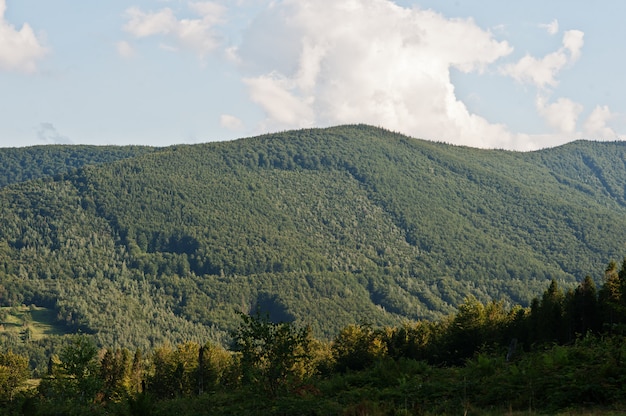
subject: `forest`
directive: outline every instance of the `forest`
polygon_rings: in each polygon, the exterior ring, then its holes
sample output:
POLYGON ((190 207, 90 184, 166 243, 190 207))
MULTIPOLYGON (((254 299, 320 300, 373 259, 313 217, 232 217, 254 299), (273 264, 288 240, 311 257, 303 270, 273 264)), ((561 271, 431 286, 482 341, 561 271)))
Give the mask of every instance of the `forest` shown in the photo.
MULTIPOLYGON (((626 144, 577 142, 553 149, 527 153, 475 149, 419 140, 374 127, 359 125, 285 132, 227 142, 157 148, 56 146, 0 150, 0 176, 5 176, 7 185, 0 188, 0 306, 34 305, 52 310, 68 330, 95 334, 98 345, 148 349, 161 344, 209 340, 223 345, 238 322, 235 311, 247 313, 261 307, 274 319, 293 319, 300 325, 311 327, 315 336, 328 340, 358 317, 379 326, 400 324, 406 320, 435 320, 451 314, 470 294, 483 303, 493 299, 525 306, 553 279, 565 288, 572 288, 587 274, 601 284, 600 270, 607 259, 619 258, 626 249, 621 239, 608 237, 626 235, 626 144)), ((17 348, 21 341, 2 333, 5 343, 17 348)))
POLYGON ((604 283, 598 291, 589 275, 574 289, 563 291, 555 281, 525 309, 518 305, 508 309, 498 300, 484 304, 472 297, 465 300, 454 314, 437 321, 406 322, 400 327, 374 327, 366 321, 345 326, 331 341, 316 340, 309 327, 301 327, 292 322, 272 322, 265 313, 239 314, 239 326, 231 333, 231 342, 226 348, 211 342, 163 345, 146 352, 112 347, 97 348, 94 337, 84 334, 71 335, 59 353, 50 356, 46 371, 35 383, 25 384, 31 376, 29 357, 9 351, 0 352, 0 408, 6 415, 84 415, 257 414, 280 415, 394 415, 575 414, 578 410, 590 414, 618 414, 626 409, 624 386, 626 379, 626 259, 620 267, 613 261, 605 268, 604 283))
MULTIPOLYGON (((626 251, 622 235, 626 235, 626 143, 577 141, 557 148, 528 152, 477 149, 425 141, 363 124, 319 129, 296 130, 232 141, 156 148, 136 147, 52 146, 0 150, 0 350, 7 360, 27 361, 28 375, 63 396, 68 393, 53 380, 68 379, 63 358, 78 348, 90 353, 89 367, 100 368, 107 350, 129 373, 135 354, 149 373, 160 350, 179 375, 197 367, 200 348, 220 356, 243 396, 257 390, 242 381, 256 370, 229 361, 243 354, 232 342, 244 323, 307 345, 314 358, 301 373, 326 376, 313 387, 324 392, 324 383, 345 383, 345 395, 371 388, 371 372, 394 367, 384 361, 410 359, 438 380, 468 377, 463 368, 479 358, 501 376, 513 367, 492 354, 491 346, 510 347, 513 338, 529 367, 573 348, 619 348, 596 354, 615 354, 619 369, 620 307, 607 315, 606 301, 590 328, 571 318, 573 297, 582 285, 606 285, 606 259, 619 259, 626 251), (473 328, 487 340, 456 356, 465 343, 452 344, 452 323, 466 308, 508 318, 507 333, 473 328), (383 354, 358 372, 365 380, 351 380, 352 368, 337 361, 338 336, 348 331, 373 341, 358 340, 383 354), (567 317, 557 334, 530 335, 533 319, 543 322, 553 315, 541 307, 546 286, 564 298, 560 314, 567 317), (421 338, 422 347, 394 347, 390 335, 421 338), (397 352, 393 349, 421 351, 417 357, 397 352), (194 361, 177 361, 180 354, 195 355, 194 361)), ((124 381, 125 400, 106 399, 98 376, 97 398, 89 403, 132 405, 139 382, 124 381)), ((359 414, 358 402, 337 397, 326 413, 359 414)), ((515 388, 536 398, 541 393, 526 376, 536 369, 518 368, 521 375, 515 388)), ((216 387, 211 400, 238 401, 216 387)), ((525 397, 528 408, 548 408, 553 405, 525 397)), ((202 408, 201 399, 176 393, 171 403, 183 396, 202 408)), ((588 403, 615 403, 613 393, 588 403)), ((273 409, 276 404, 262 395, 257 400, 273 409)), ((392 384, 417 375, 398 373, 392 384)), ((292 351, 284 357, 304 364, 292 351)), ((390 398, 395 413, 402 413, 398 403, 390 398)), ((520 399, 511 400, 511 407, 521 409, 520 399)), ((467 402, 485 409, 493 404, 467 402)))
POLYGON ((0 159, 2 163, 0 170, 0 188, 15 183, 66 173, 84 166, 110 162, 122 159, 135 157, 155 150, 154 148, 139 146, 120 146, 54 145, 46 145, 23 148, 0 148, 0 159))

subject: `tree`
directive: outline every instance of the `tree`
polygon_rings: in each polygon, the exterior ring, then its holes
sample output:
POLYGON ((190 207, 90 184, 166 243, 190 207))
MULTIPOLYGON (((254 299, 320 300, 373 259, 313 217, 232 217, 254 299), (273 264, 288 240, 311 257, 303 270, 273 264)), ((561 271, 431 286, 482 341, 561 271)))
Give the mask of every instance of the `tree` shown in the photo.
POLYGON ((131 371, 130 354, 127 349, 119 349, 114 351, 108 347, 103 356, 100 365, 100 376, 103 385, 102 390, 105 400, 119 401, 129 394, 131 379, 131 371))
POLYGON ((79 334, 71 337, 70 342, 62 351, 57 362, 51 366, 52 374, 43 380, 39 387, 41 393, 45 396, 57 399, 70 399, 85 402, 93 401, 100 390, 102 384, 99 375, 99 368, 96 358, 98 351, 92 339, 85 335, 79 334))
POLYGON ((312 361, 311 348, 311 333, 308 327, 298 328, 292 323, 285 322, 271 323, 268 316, 262 316, 258 311, 256 316, 241 314, 242 321, 239 327, 233 334, 233 350, 239 353, 243 381, 256 384, 261 384, 272 397, 277 396, 280 391, 301 380, 309 374, 309 372, 300 370, 309 368, 308 364, 312 361))
POLYGON ((424 360, 431 356, 429 348, 433 341, 434 329, 434 324, 430 322, 420 321, 413 323, 406 323, 402 326, 386 331, 385 339, 389 355, 396 359, 403 357, 415 360, 424 360))
POLYGON ((223 348, 208 342, 199 350, 197 378, 198 388, 199 395, 204 391, 212 390, 221 383, 227 383, 231 380, 227 380, 228 370, 232 368, 232 354, 223 348))
POLYGON ((198 391, 197 385, 200 347, 197 343, 192 342, 188 342, 177 346, 175 350, 167 346, 156 349, 153 353, 152 360, 154 372, 148 381, 148 391, 158 397, 164 399, 190 395, 198 391))
POLYGON ((534 329, 534 340, 540 342, 563 342, 565 338, 566 329, 564 325, 563 314, 564 316, 564 295, 562 291, 555 280, 552 280, 548 288, 543 294, 540 302, 531 302, 531 309, 532 321, 535 325, 534 329))
POLYGON ((168 399, 173 398, 181 393, 180 384, 177 379, 177 372, 178 366, 174 351, 169 347, 164 347, 166 346, 155 349, 152 355, 152 363, 154 370, 153 374, 148 380, 147 388, 149 392, 162 399, 168 399))
POLYGON ((187 396, 198 393, 198 373, 200 353, 201 349, 200 345, 194 342, 187 342, 178 346, 175 353, 177 382, 180 387, 180 394, 187 396))
POLYGON ((373 362, 387 354, 387 346, 383 340, 382 334, 373 330, 370 324, 359 324, 346 326, 335 339, 332 346, 333 355, 336 362, 336 366, 339 371, 354 370, 360 370, 370 366, 373 362))
POLYGON ((597 333, 600 329, 600 320, 598 304, 598 300, 595 283, 590 276, 586 276, 584 280, 578 285, 566 302, 567 315, 570 322, 572 336, 583 336, 589 332, 597 333))
POLYGON ((608 332, 624 331, 623 327, 626 322, 626 258, 624 258, 621 269, 618 270, 618 266, 615 261, 611 261, 605 270, 604 283, 598 295, 604 322, 608 327, 608 332))
POLYGON ((131 368, 130 381, 130 393, 143 393, 142 388, 144 372, 143 366, 144 366, 142 353, 140 349, 136 349, 133 359, 131 368))
POLYGON ((28 367, 28 359, 11 351, 4 353, 0 353, 0 401, 12 401, 15 392, 28 378, 30 374, 28 367))

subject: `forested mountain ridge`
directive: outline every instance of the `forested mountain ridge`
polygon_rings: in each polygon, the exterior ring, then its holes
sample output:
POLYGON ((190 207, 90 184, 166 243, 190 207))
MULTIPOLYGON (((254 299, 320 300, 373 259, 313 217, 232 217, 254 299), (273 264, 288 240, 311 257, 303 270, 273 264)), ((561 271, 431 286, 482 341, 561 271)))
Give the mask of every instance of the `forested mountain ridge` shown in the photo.
POLYGON ((620 259, 626 252, 626 197, 625 143, 576 142, 557 148, 528 153, 475 149, 413 139, 381 129, 360 125, 285 132, 229 142, 171 146, 97 165, 85 165, 66 174, 13 184, 0 190, 0 301, 6 305, 23 303, 54 308, 66 324, 95 334, 102 344, 147 347, 166 342, 224 340, 237 318, 235 310, 267 309, 273 317, 311 325, 316 334, 330 336, 349 323, 364 321, 379 325, 397 324, 406 319, 434 319, 450 313, 470 294, 483 301, 491 298, 526 304, 544 290, 550 278, 569 285, 601 270, 609 259, 620 259))
POLYGON ((0 148, 0 187, 19 182, 66 173, 70 170, 82 167, 87 164, 96 164, 110 162, 119 159, 133 157, 155 150, 154 148, 142 146, 99 146, 77 145, 42 145, 23 148, 0 148))

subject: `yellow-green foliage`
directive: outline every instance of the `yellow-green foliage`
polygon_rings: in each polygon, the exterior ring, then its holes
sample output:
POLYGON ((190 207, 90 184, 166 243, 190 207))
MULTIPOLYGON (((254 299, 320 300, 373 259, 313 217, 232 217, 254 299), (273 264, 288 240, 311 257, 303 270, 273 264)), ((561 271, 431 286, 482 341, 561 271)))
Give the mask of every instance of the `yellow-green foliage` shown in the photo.
POLYGON ((29 306, 22 305, 10 307, 0 307, 0 333, 4 332, 16 334, 24 341, 35 341, 51 335, 60 335, 67 334, 68 330, 63 324, 58 322, 54 310, 33 305, 29 306))
POLYGON ((0 352, 0 402, 8 401, 12 400, 16 392, 25 382, 29 378, 30 372, 28 368, 28 361, 27 357, 21 356, 10 351, 3 353, 0 352))

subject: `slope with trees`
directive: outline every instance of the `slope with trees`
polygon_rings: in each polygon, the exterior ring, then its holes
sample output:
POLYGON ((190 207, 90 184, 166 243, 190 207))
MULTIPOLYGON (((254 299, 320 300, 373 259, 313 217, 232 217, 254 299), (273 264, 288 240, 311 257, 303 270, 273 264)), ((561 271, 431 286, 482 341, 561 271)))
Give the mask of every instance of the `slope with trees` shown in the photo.
POLYGON ((0 187, 14 183, 46 177, 64 174, 72 170, 77 169, 85 165, 106 163, 125 158, 132 158, 153 151, 153 148, 141 146, 98 146, 76 145, 46 145, 21 148, 0 148, 0 187))
POLYGON ((226 343, 237 322, 236 311, 248 312, 260 307, 275 321, 287 319, 310 325, 315 336, 330 338, 357 319, 376 325, 397 325, 408 319, 438 319, 455 311, 471 293, 480 303, 499 298, 507 304, 527 305, 552 279, 567 288, 602 267, 605 258, 616 258, 623 249, 623 242, 613 237, 626 234, 625 209, 617 192, 623 181, 618 165, 620 144, 581 142, 559 148, 530 153, 473 149, 413 139, 381 129, 361 125, 286 132, 228 142, 172 146, 97 165, 85 165, 66 174, 13 184, 0 190, 0 302, 5 305, 26 303, 50 307, 69 328, 95 334, 98 345, 147 349, 168 341, 175 344, 190 340, 226 343))
POLYGON ((458 311, 438 321, 419 321, 391 327, 374 327, 366 323, 346 325, 331 341, 317 340, 308 328, 289 322, 274 323, 265 314, 242 314, 227 348, 210 343, 185 342, 175 346, 161 345, 144 353, 123 348, 97 348, 92 336, 73 335, 59 353, 51 355, 47 370, 37 387, 26 388, 28 356, 0 351, 0 411, 9 414, 69 414, 259 414, 522 414, 622 414, 626 404, 623 393, 626 365, 623 358, 626 333, 626 260, 620 267, 612 261, 605 270, 606 278, 598 290, 588 277, 574 289, 565 291, 553 280, 528 309, 516 305, 507 309, 500 300, 482 303, 470 296, 460 305, 458 311))

